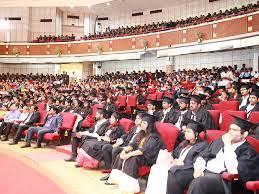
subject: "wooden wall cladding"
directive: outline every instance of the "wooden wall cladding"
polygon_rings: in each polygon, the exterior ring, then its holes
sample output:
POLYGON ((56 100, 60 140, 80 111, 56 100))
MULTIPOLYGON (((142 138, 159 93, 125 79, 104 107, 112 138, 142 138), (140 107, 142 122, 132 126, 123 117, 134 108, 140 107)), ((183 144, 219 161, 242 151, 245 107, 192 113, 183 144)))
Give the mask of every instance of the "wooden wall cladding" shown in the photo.
POLYGON ((143 40, 148 41, 148 48, 160 47, 178 45, 188 43, 197 42, 197 37, 195 32, 201 32, 203 41, 220 38, 230 37, 253 32, 259 32, 259 13, 254 13, 253 15, 240 17, 229 20, 221 21, 213 23, 209 23, 201 26, 193 27, 189 27, 185 29, 178 29, 173 31, 163 32, 156 34, 146 35, 134 37, 135 36, 116 39, 100 40, 96 41, 80 42, 75 42, 55 44, 50 43, 48 44, 36 44, 38 43, 27 45, 26 43, 17 45, 13 44, 5 44, 0 45, 0 55, 15 55, 13 51, 18 50, 20 55, 57 55, 57 52, 60 51, 61 55, 80 54, 89 54, 98 52, 98 47, 101 48, 101 52, 108 52, 125 51, 139 49, 143 49, 143 40), (8 49, 6 46, 8 45, 8 49))

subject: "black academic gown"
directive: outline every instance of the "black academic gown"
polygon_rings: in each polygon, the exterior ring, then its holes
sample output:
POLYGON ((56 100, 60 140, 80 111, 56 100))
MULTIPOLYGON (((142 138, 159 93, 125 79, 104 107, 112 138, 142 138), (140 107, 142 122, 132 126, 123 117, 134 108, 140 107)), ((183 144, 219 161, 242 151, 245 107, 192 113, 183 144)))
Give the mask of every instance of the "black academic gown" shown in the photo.
MULTIPOLYGON (((203 109, 204 108, 200 108, 196 113, 196 121, 202 123, 204 125, 205 129, 216 129, 216 128, 213 118, 208 111, 203 109)), ((186 118, 191 119, 192 117, 192 112, 193 111, 189 110, 188 111, 184 116, 184 118, 186 118)))
POLYGON ((133 126, 129 132, 130 133, 127 133, 121 136, 123 137, 121 137, 123 140, 123 144, 120 146, 127 146, 128 145, 135 134, 137 129, 137 126, 133 126))
MULTIPOLYGON (((174 124, 178 121, 179 115, 178 111, 179 113, 179 111, 173 108, 172 107, 170 111, 166 113, 165 118, 163 121, 163 123, 170 123, 174 124)), ((156 118, 157 116, 157 121, 162 121, 164 115, 163 114, 163 110, 161 110, 161 111, 157 113, 156 118)))
MULTIPOLYGON (((237 154, 238 165, 237 169, 240 176, 240 180, 234 184, 234 188, 239 187, 243 187, 243 191, 245 186, 244 186, 247 181, 259 180, 259 166, 258 168, 259 160, 259 156, 256 152, 247 141, 242 144, 235 150, 236 156, 237 154)), ((231 188, 222 178, 220 174, 217 177, 217 174, 206 173, 205 169, 205 176, 194 179, 189 188, 188 194, 208 194, 206 193, 215 194, 224 194, 231 193, 231 188), (210 179, 206 178, 210 176, 210 179), (204 186, 208 184, 210 186, 204 186)), ((214 159, 219 151, 224 147, 224 144, 221 137, 211 143, 201 154, 200 156, 207 162, 212 159, 214 159)))
MULTIPOLYGON (((198 155, 208 146, 207 142, 203 141, 202 142, 198 142, 195 144, 193 146, 188 152, 184 160, 184 165, 180 166, 175 166, 171 167, 168 173, 167 190, 167 194, 182 194, 184 190, 190 183, 193 179, 193 165, 198 155)), ((180 143, 180 145, 173 151, 173 158, 178 159, 183 148, 180 143)))
MULTIPOLYGON (((81 146, 81 147, 88 155, 97 160, 100 161, 103 159, 103 154, 102 149, 104 145, 109 144, 110 144, 110 142, 104 141, 99 141, 95 139, 89 139, 85 141, 84 142, 81 146)), ((106 128, 106 132, 107 131, 111 129, 112 131, 109 137, 111 141, 112 142, 121 137, 124 133, 124 129, 120 126, 116 126, 111 128, 106 128)))
POLYGON ((249 111, 247 111, 247 107, 248 105, 243 106, 238 110, 243 111, 244 111, 248 114, 247 115, 249 114, 249 117, 246 119, 249 119, 251 112, 259 111, 259 103, 257 103, 253 109, 249 111))
POLYGON ((132 177, 137 179, 138 177, 138 170, 139 166, 145 165, 152 166, 156 161, 159 151, 164 148, 164 145, 161 138, 159 134, 153 133, 151 133, 147 139, 142 147, 138 147, 135 140, 129 145, 134 148, 132 149, 135 150, 139 150, 144 154, 140 156, 135 156, 131 157, 125 161, 121 159, 119 155, 117 157, 114 163, 113 168, 113 169, 117 169, 121 170, 126 174, 132 177), (123 170, 122 168, 123 165, 123 170))

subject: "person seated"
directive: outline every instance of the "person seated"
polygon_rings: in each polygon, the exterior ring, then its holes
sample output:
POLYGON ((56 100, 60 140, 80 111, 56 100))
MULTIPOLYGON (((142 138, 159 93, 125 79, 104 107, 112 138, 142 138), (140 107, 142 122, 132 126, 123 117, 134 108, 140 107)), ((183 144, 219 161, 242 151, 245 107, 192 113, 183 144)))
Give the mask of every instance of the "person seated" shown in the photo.
POLYGON ((240 90, 241 96, 239 99, 238 97, 239 109, 244 106, 248 104, 249 102, 250 88, 247 84, 243 84, 242 86, 241 84, 240 90))
POLYGON ((14 125, 19 125, 19 123, 24 122, 24 120, 28 117, 30 108, 28 106, 24 106, 22 110, 22 112, 19 117, 18 119, 13 120, 13 121, 8 123, 4 130, 4 135, 2 135, 1 140, 4 141, 8 141, 8 137, 11 129, 14 125))
POLYGON ((21 113, 18 109, 18 105, 16 104, 15 104, 11 105, 11 106, 8 113, 4 116, 4 120, 1 124, 0 129, 0 136, 3 135, 4 130, 8 125, 12 125, 15 120, 19 119, 19 118, 21 114, 21 113))
POLYGON ((118 111, 118 106, 116 105, 113 97, 108 97, 104 106, 104 108, 106 111, 114 113, 114 112, 118 111))
POLYGON ((169 97, 164 97, 162 104, 163 111, 162 109, 159 113, 158 111, 157 117, 157 121, 161 122, 162 123, 170 123, 175 124, 177 121, 178 120, 177 113, 176 109, 173 108, 174 99, 169 97))
POLYGON ((185 122, 189 122, 184 130, 185 137, 183 141, 174 149, 172 154, 170 154, 171 157, 164 158, 164 161, 157 161, 158 163, 152 166, 148 180, 147 187, 145 193, 148 194, 156 194, 176 193, 183 194, 184 189, 186 188, 192 179, 193 171, 193 164, 196 157, 199 153, 205 149, 208 145, 206 141, 201 140, 199 134, 204 131, 204 126, 197 122, 189 119, 185 122))
POLYGON ((222 172, 227 172, 231 174, 240 174, 240 179, 233 184, 233 189, 236 188, 241 189, 243 192, 240 191, 236 193, 242 193, 247 190, 244 188, 247 181, 259 180, 259 166, 258 168, 259 159, 258 155, 254 148, 246 141, 246 137, 249 135, 249 131, 255 127, 255 124, 241 118, 232 115, 234 119, 233 123, 229 126, 229 131, 220 138, 213 141, 199 156, 196 160, 194 164, 194 171, 193 176, 194 178, 191 183, 188 190, 188 194, 222 194, 231 193, 231 185, 224 181, 222 177, 222 172))
POLYGON ((259 92, 257 91, 253 91, 250 95, 248 101, 249 99, 249 104, 243 106, 238 110, 243 111, 247 112, 246 113, 246 117, 249 119, 251 112, 254 112, 259 111, 259 92))
MULTIPOLYGON (((113 165, 118 154, 119 155, 120 154, 124 147, 128 146, 129 143, 133 142, 137 135, 141 130, 140 124, 141 126, 142 118, 147 114, 145 113, 139 113, 136 117, 134 124, 135 124, 128 133, 124 134, 121 138, 117 139, 115 144, 111 145, 112 144, 108 144, 104 145, 102 149, 104 158, 103 157, 105 164, 105 169, 110 170, 113 165)), ((101 181, 105 181, 108 180, 109 176, 109 174, 100 179, 101 181)))
POLYGON ((30 109, 30 113, 26 119, 18 124, 15 124, 11 127, 13 128, 17 130, 17 131, 13 139, 14 140, 10 142, 9 145, 13 145, 18 144, 18 140, 19 142, 23 131, 27 129, 35 123, 38 123, 40 120, 40 113, 38 111, 38 107, 36 106, 31 106, 30 109))
POLYGON ((105 130, 105 134, 102 136, 97 136, 97 140, 95 139, 89 139, 84 141, 81 146, 76 161, 77 159, 77 164, 74 166, 79 167, 86 167, 91 168, 98 167, 98 163, 102 160, 104 156, 103 155, 102 149, 105 145, 114 143, 119 138, 124 134, 124 130, 119 124, 120 117, 119 113, 116 112, 112 114, 110 119, 109 120, 109 125, 105 130), (97 166, 88 166, 89 162, 97 164, 97 166))
POLYGON ((155 163, 160 149, 164 149, 164 145, 160 136, 155 127, 155 116, 147 114, 142 119, 141 126, 141 130, 138 134, 134 141, 124 148, 122 152, 117 156, 113 166, 113 169, 109 178, 106 184, 117 183, 120 188, 123 184, 125 190, 137 193, 140 190, 138 180, 138 168, 143 165, 151 166, 155 163), (117 173, 120 176, 116 176, 117 173))
POLYGON ((157 114, 156 107, 158 102, 155 100, 149 100, 147 104, 147 112, 148 114, 156 116, 157 114))
POLYGON ((180 111, 176 113, 178 118, 177 123, 176 121, 175 125, 179 130, 181 130, 182 123, 184 116, 187 112, 189 109, 190 102, 190 98, 188 97, 179 96, 181 97, 177 99, 177 101, 179 108, 180 111))
POLYGON ((221 92, 220 96, 218 96, 219 101, 228 101, 229 97, 229 94, 227 90, 225 89, 224 88, 221 92))
POLYGON ((31 147, 31 141, 35 133, 37 133, 37 138, 36 147, 33 148, 39 148, 41 147, 41 143, 43 139, 44 134, 49 133, 58 133, 60 127, 62 122, 62 116, 58 113, 59 109, 55 107, 51 107, 45 118, 44 125, 43 127, 31 127, 29 128, 25 137, 25 140, 26 142, 21 148, 31 147))
POLYGON ((206 128, 207 129, 216 129, 216 127, 213 119, 209 112, 201 107, 201 102, 202 100, 200 96, 196 95, 192 95, 190 99, 190 108, 184 116, 184 118, 187 118, 192 119, 203 124, 206 128))
POLYGON ((106 116, 107 112, 103 109, 99 107, 95 116, 95 120, 96 120, 95 124, 88 130, 83 132, 80 131, 72 134, 72 152, 70 157, 64 160, 67 162, 72 162, 76 161, 77 155, 78 155, 77 150, 78 147, 81 142, 82 144, 85 140, 90 139, 97 139, 98 136, 101 136, 105 135, 105 131, 108 126, 109 126, 109 122, 106 118, 106 116))

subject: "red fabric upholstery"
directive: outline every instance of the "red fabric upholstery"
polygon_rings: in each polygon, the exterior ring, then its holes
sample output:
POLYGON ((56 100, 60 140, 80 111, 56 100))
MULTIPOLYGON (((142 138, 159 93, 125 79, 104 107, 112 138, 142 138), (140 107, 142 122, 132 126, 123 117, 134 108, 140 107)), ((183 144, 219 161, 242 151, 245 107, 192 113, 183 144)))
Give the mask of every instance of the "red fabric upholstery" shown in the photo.
POLYGON ((207 130, 206 132, 206 136, 205 138, 205 134, 203 132, 201 133, 200 134, 201 139, 205 139, 206 138, 206 140, 209 144, 216 139, 220 138, 220 137, 226 133, 226 131, 214 130, 207 130))
POLYGON ((219 129, 219 123, 220 111, 218 110, 208 110, 208 111, 211 115, 213 118, 214 122, 216 126, 216 129, 219 129))
POLYGON ((156 88, 149 88, 147 89, 150 94, 154 94, 156 92, 156 88))
POLYGON ((95 104, 95 106, 94 104, 92 108, 93 110, 93 115, 94 117, 96 113, 98 108, 102 108, 105 106, 102 104, 95 104))
POLYGON ((249 190, 254 191, 254 192, 259 191, 259 181, 248 181, 246 184, 246 188, 249 190))
MULTIPOLYGON (((156 127, 161 136, 162 139, 168 151, 172 151, 174 148, 177 138, 179 134, 179 131, 177 127, 169 123, 161 123, 157 122, 156 125, 156 127)), ((150 171, 150 166, 141 166, 140 168, 139 166, 139 171, 138 173, 140 177, 148 175, 150 171)))
POLYGON ((157 94, 150 94, 147 96, 147 100, 156 100, 157 98, 157 94))
POLYGON ((131 96, 128 96, 127 99, 127 106, 136 107, 137 103, 137 96, 135 95, 131 96))
POLYGON ((119 125, 122 126, 126 133, 128 133, 132 127, 133 127, 134 123, 132 120, 124 118, 122 118, 121 120, 120 118, 119 125))
POLYGON ((222 114, 222 123, 220 129, 220 130, 224 131, 228 131, 229 129, 230 124, 232 123, 234 119, 231 115, 234 115, 245 119, 246 117, 246 112, 242 111, 232 111, 226 110, 228 111, 224 111, 222 114))
POLYGON ((254 123, 259 123, 259 111, 255 111, 257 112, 251 112, 249 117, 249 121, 253 122, 254 123))
POLYGON ((165 92, 156 92, 157 96, 157 100, 163 99, 164 93, 165 92))
POLYGON ((42 102, 41 102, 37 104, 38 110, 39 111, 45 111, 46 103, 42 102))
POLYGON ((117 100, 116 105, 117 103, 118 107, 125 107, 127 104, 127 96, 117 96, 117 100))
POLYGON ((72 130, 76 121, 77 117, 77 115, 67 112, 64 112, 60 113, 62 117, 62 123, 60 128, 63 129, 67 129, 72 130))
POLYGON ((94 118, 92 114, 88 115, 87 116, 82 122, 81 126, 87 128, 91 128, 89 127, 93 126, 94 122, 94 118))
POLYGON ((227 110, 237 111, 239 106, 238 101, 221 101, 219 104, 219 108, 221 109, 219 109, 222 113, 227 110))
POLYGON ((246 138, 249 144, 254 148, 255 148, 255 149, 259 154, 259 140, 256 139, 250 136, 246 136, 248 137, 246 138))

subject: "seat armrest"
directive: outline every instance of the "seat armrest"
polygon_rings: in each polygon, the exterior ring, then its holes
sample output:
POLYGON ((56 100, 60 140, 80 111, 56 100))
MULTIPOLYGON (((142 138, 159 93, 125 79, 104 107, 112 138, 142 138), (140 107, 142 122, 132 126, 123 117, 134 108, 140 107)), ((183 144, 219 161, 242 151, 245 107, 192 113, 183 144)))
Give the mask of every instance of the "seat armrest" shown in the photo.
POLYGON ((236 180, 240 178, 240 175, 238 174, 231 174, 227 172, 223 172, 225 173, 222 173, 222 176, 224 180, 231 181, 236 180))
POLYGON ((73 130, 73 128, 71 127, 64 127, 60 126, 59 129, 62 130, 73 130))
POLYGON ((248 181, 246 184, 246 188, 249 190, 254 191, 254 192, 259 190, 259 181, 248 181))

